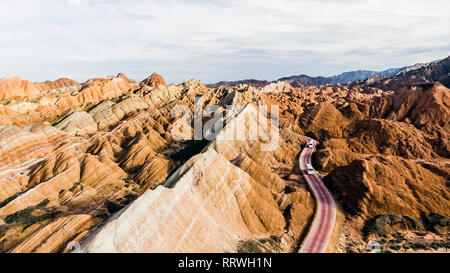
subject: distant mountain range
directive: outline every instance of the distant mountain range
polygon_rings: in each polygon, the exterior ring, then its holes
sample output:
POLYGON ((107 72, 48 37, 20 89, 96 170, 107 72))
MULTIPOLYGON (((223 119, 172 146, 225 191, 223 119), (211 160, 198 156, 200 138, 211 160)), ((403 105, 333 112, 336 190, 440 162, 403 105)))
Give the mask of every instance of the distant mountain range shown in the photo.
MULTIPOLYGON (((338 75, 327 77, 317 76, 319 77, 312 77, 304 74, 285 77, 280 78, 272 82, 284 81, 288 82, 294 87, 306 86, 323 85, 329 84, 333 85, 338 84, 346 84, 357 81, 366 80, 370 78, 377 77, 382 78, 395 76, 400 73, 416 70, 434 63, 438 63, 440 60, 428 63, 418 63, 414 65, 397 68, 390 68, 382 71, 360 70, 345 72, 338 75)), ((230 81, 222 81, 212 84, 206 86, 214 88, 221 86, 234 86, 240 84, 247 84, 258 88, 263 87, 271 83, 271 81, 251 79, 244 79, 246 80, 230 81)))
POLYGON ((240 84, 246 84, 259 88, 263 87, 269 84, 270 84, 270 82, 265 80, 247 79, 243 80, 233 81, 222 81, 212 84, 208 84, 205 86, 212 88, 216 88, 222 86, 234 86, 240 84))
POLYGON ((406 85, 421 83, 439 82, 448 88, 450 88, 450 56, 442 60, 433 62, 426 64, 420 64, 406 68, 393 76, 389 77, 378 75, 362 80, 356 81, 351 84, 358 84, 375 87, 384 90, 394 90, 406 85))

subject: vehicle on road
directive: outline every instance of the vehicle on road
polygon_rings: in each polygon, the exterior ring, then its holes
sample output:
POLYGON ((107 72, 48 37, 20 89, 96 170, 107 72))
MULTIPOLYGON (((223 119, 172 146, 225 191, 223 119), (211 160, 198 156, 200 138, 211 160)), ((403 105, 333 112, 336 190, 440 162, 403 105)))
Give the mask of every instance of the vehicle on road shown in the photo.
POLYGON ((312 166, 312 165, 307 163, 306 166, 307 170, 307 174, 309 175, 314 174, 314 170, 312 166))
POLYGON ((310 140, 309 144, 308 142, 308 147, 310 148, 314 148, 315 142, 314 140, 310 140))

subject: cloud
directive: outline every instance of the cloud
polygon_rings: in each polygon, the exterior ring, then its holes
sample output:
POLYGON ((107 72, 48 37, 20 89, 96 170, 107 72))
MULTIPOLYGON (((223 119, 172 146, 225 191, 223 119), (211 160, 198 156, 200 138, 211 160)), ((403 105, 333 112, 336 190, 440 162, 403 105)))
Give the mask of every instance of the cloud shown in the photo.
POLYGON ((262 0, 239 1, 235 0, 157 0, 153 1, 133 0, 18 0, 0 2, 0 34, 3 39, 0 45, 0 77, 10 74, 17 74, 26 79, 35 80, 55 79, 62 76, 71 77, 81 81, 94 76, 104 76, 122 71, 132 77, 142 79, 154 71, 162 73, 169 82, 180 82, 194 77, 206 82, 247 78, 273 79, 291 74, 330 75, 354 69, 380 69, 434 60, 448 56, 450 51, 450 41, 444 37, 450 37, 450 3, 440 0, 433 1, 337 0, 280 0, 276 1, 262 0))

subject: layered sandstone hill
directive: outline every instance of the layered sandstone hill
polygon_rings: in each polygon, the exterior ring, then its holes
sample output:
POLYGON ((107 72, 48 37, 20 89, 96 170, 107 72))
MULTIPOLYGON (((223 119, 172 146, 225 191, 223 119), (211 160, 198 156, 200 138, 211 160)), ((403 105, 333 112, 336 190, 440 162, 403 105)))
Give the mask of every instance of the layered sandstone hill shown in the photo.
POLYGON ((66 91, 71 90, 75 90, 79 87, 79 83, 71 79, 65 78, 60 78, 59 80, 53 81, 38 82, 34 83, 34 85, 40 92, 41 93, 48 93, 66 91))
POLYGON ((16 75, 12 75, 4 78, 0 80, 0 100, 4 101, 16 98, 29 98, 31 99, 39 96, 40 94, 39 89, 35 86, 29 81, 23 80, 16 75))
POLYGON ((160 75, 156 73, 151 74, 150 76, 141 82, 144 84, 153 87, 157 87, 160 85, 166 85, 164 78, 160 75))
POLYGON ((166 85, 161 76, 154 74, 140 83, 121 75, 103 79, 93 79, 81 84, 68 80, 35 84, 39 94, 31 102, 25 97, 20 100, 11 100, 2 105, 4 118, 0 133, 1 152, 0 167, 0 250, 15 252, 66 252, 68 243, 86 241, 85 251, 238 251, 242 252, 255 251, 287 252, 298 247, 300 238, 313 215, 314 205, 312 198, 299 176, 296 160, 302 140, 295 128, 280 131, 275 128, 270 118, 262 115, 257 106, 265 103, 258 90, 247 86, 231 88, 210 89, 194 79, 179 85, 166 85), (227 124, 224 130, 215 127, 215 121, 205 113, 201 121, 205 126, 202 133, 208 140, 193 140, 193 123, 184 119, 176 109, 180 105, 192 112, 200 106, 207 112, 207 106, 217 105, 212 111, 223 114, 221 120, 227 124), (241 127, 249 128, 255 124, 262 125, 261 138, 250 139, 226 135, 241 127), (135 235, 130 237, 130 227, 135 235))

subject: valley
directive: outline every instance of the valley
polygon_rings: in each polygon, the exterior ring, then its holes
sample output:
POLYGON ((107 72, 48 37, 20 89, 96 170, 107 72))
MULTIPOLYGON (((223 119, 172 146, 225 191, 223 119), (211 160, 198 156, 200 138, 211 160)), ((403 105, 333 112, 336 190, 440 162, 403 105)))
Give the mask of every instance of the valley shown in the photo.
POLYGON ((0 252, 70 252, 72 242, 79 244, 82 252, 282 252, 365 252, 369 241, 379 241, 384 252, 448 252, 450 217, 450 119, 449 58, 400 72, 392 76, 377 76, 344 84, 301 85, 280 81, 254 86, 241 83, 230 86, 221 85, 210 87, 195 79, 178 84, 168 84, 157 72, 139 82, 120 73, 115 76, 90 79, 82 83, 69 79, 33 83, 15 76, 0 79, 0 252), (313 164, 315 175, 307 175, 305 163, 313 164), (306 146, 311 138, 317 141, 314 151, 306 146))

